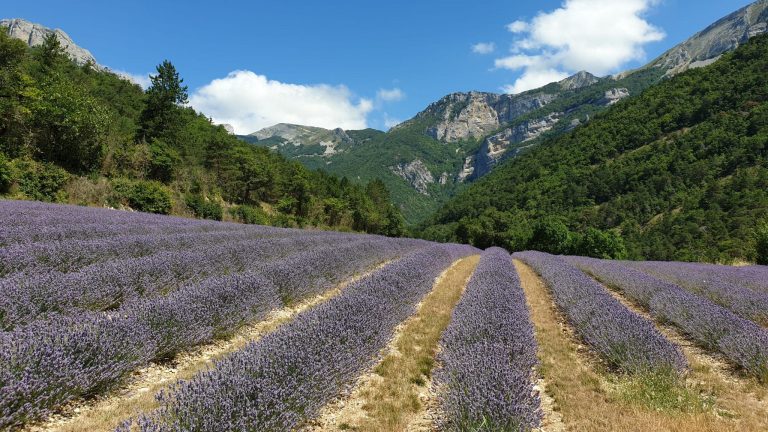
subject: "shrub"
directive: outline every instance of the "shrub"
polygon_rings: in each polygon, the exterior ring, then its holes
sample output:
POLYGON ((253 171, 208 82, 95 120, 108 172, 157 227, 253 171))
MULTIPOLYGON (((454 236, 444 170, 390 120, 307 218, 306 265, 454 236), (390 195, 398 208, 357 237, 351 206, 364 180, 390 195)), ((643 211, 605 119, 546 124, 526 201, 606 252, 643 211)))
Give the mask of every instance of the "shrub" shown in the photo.
POLYGON ((12 182, 11 165, 6 158, 1 152, 0 154, 0 193, 8 193, 9 189, 12 182))
POLYGON ((756 233, 756 262, 761 265, 768 265, 768 221, 765 221, 758 229, 756 233))
POLYGON ((206 199, 200 195, 188 195, 185 200, 186 204, 198 218, 221 221, 223 217, 223 211, 221 206, 219 203, 212 201, 206 199))
POLYGON ((124 179, 113 180, 113 186, 117 199, 122 202, 125 202, 132 208, 136 210, 149 213, 168 214, 171 208, 172 202, 171 194, 170 190, 160 183, 156 181, 132 181, 124 179))
POLYGON ((246 205, 242 205, 230 209, 229 212, 234 218, 246 224, 268 225, 269 221, 268 215, 260 208, 246 205))
POLYGON ((28 159, 18 159, 13 162, 16 180, 20 191, 27 197, 39 201, 63 201, 63 197, 64 193, 63 188, 70 179, 70 174, 65 170, 51 163, 39 162, 28 159))
POLYGON ((582 234, 575 237, 573 250, 570 252, 577 255, 606 259, 625 259, 627 256, 627 251, 622 237, 617 233, 613 231, 603 231, 593 228, 589 228, 582 234))

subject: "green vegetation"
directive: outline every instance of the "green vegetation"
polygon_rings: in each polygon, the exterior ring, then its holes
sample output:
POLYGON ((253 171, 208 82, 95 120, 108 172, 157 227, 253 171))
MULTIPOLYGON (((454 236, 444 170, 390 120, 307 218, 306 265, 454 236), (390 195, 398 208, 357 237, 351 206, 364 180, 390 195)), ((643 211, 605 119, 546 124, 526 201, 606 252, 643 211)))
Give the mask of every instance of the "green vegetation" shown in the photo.
POLYGON ((768 216, 768 87, 763 74, 768 68, 768 36, 760 36, 706 68, 693 70, 662 82, 594 117, 588 124, 565 135, 546 139, 542 144, 509 161, 450 200, 423 228, 423 235, 431 239, 469 241, 479 246, 498 245, 513 249, 535 246, 554 253, 568 252, 597 256, 625 256, 649 259, 728 262, 739 259, 755 259, 753 236, 756 222, 768 216), (534 236, 534 227, 546 220, 562 223, 538 231, 552 242, 544 244, 534 236), (579 242, 569 241, 565 231, 583 237, 579 242))
POLYGON ((52 35, 39 47, 32 48, 0 31, 0 192, 4 197, 96 205, 126 206, 143 211, 287 226, 315 226, 401 236, 404 224, 402 216, 380 184, 365 188, 374 176, 360 184, 308 169, 268 150, 244 143, 187 106, 188 94, 182 78, 171 62, 162 61, 146 93, 139 87, 91 64, 78 66, 67 58, 57 38, 52 35))
POLYGON ((758 229, 756 233, 756 263, 763 265, 768 265, 768 221, 764 221, 758 229))

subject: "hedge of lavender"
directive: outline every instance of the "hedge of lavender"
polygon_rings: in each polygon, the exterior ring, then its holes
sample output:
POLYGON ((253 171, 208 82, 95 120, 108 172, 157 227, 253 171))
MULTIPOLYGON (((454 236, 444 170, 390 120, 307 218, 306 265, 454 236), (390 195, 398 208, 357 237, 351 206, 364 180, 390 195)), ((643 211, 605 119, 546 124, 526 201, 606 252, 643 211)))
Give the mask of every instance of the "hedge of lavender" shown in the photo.
POLYGON ((215 275, 242 272, 256 265, 286 257, 304 250, 364 240, 359 236, 337 235, 333 237, 314 235, 283 238, 257 239, 247 239, 229 243, 206 245, 180 251, 166 251, 138 258, 119 259, 91 265, 74 272, 44 271, 30 274, 20 273, 0 280, 0 329, 10 330, 14 327, 42 318, 53 313, 69 315, 86 311, 105 311, 119 308, 123 304, 136 299, 167 294, 183 284, 198 281, 215 275))
POLYGON ((374 238, 366 243, 358 241, 341 246, 329 245, 323 248, 323 252, 309 251, 288 259, 261 265, 246 273, 215 277, 180 288, 167 296, 145 299, 111 313, 93 313, 74 316, 59 316, 0 334, 3 350, 0 354, 0 427, 22 424, 48 415, 50 411, 75 398, 92 396, 112 388, 134 369, 152 360, 167 358, 182 350, 227 334, 243 324, 263 318, 270 310, 283 305, 281 298, 288 297, 294 299, 327 289, 337 281, 366 269, 379 262, 423 245, 416 241, 374 238), (280 289, 273 282, 287 274, 294 275, 290 281, 280 280, 280 289), (290 271, 280 270, 285 266, 291 267, 290 271))
POLYGON ((625 265, 638 269, 651 275, 671 282, 693 293, 704 297, 744 318, 751 320, 768 327, 768 292, 762 291, 768 283, 768 273, 763 266, 756 266, 745 269, 707 264, 663 262, 630 262, 626 261, 625 265))
POLYGON ((572 257, 568 260, 608 284, 620 290, 633 300, 645 307, 656 319, 672 323, 697 342, 709 349, 718 351, 747 372, 764 382, 768 382, 768 332, 751 321, 744 319, 706 299, 696 296, 678 286, 656 278, 618 262, 604 261, 587 258, 572 257))
POLYGON ((0 429, 21 425, 43 417, 72 399, 97 395, 119 384, 131 371, 151 361, 168 358, 185 349, 227 335, 244 324, 261 319, 271 310, 326 290, 342 280, 382 262, 425 247, 428 242, 370 236, 239 225, 88 208, 24 202, 0 201, 0 245, 0 264, 6 276, 0 280, 0 322, 5 329, 0 335, 0 429), (53 241, 38 233, 53 234, 53 241))
POLYGON ((538 252, 515 253, 514 257, 534 268, 550 287, 555 303, 565 314, 567 319, 579 336, 599 354, 612 365, 628 373, 660 373, 673 371, 681 372, 687 368, 687 363, 679 348, 668 340, 656 329, 652 323, 631 311, 610 295, 608 291, 593 279, 568 263, 561 257, 538 252))
POLYGON ((538 427, 542 416, 538 394, 534 390, 534 368, 537 363, 537 346, 523 290, 509 254, 501 248, 490 248, 484 252, 463 296, 453 313, 451 322, 442 337, 438 362, 441 366, 434 375, 435 387, 439 395, 442 416, 441 427, 445 430, 487 430, 524 431, 538 427))
POLYGON ((315 308, 304 312, 278 330, 218 363, 213 369, 204 372, 189 381, 176 384, 169 392, 160 395, 161 409, 137 420, 142 431, 189 431, 194 430, 239 431, 250 430, 267 431, 290 430, 313 416, 327 403, 355 381, 357 376, 373 364, 378 354, 392 336, 397 325, 413 313, 419 300, 431 290, 436 276, 449 265, 455 256, 472 251, 465 248, 450 253, 449 246, 433 246, 410 255, 349 286, 342 294, 315 308))

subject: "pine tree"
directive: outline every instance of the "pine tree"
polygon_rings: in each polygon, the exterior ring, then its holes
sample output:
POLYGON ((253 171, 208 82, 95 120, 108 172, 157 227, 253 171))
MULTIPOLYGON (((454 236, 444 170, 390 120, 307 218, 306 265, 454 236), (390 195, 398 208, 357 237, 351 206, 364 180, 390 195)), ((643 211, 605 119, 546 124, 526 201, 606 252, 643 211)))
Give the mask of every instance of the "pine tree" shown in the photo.
POLYGON ((188 103, 188 87, 183 85, 183 81, 176 69, 170 61, 166 60, 156 67, 157 74, 150 77, 151 85, 146 92, 147 99, 145 108, 140 117, 141 137, 148 142, 155 138, 165 138, 165 142, 174 142, 175 132, 181 128, 181 108, 188 103))

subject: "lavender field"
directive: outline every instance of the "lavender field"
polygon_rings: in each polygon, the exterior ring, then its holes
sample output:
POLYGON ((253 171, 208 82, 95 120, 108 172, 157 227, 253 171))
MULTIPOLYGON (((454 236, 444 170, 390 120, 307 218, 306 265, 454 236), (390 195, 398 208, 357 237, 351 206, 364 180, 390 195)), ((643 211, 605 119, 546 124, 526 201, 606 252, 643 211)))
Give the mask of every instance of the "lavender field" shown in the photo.
POLYGON ((359 423, 385 432, 392 426, 372 407, 405 399, 409 410, 393 410, 390 416, 400 416, 398 430, 493 431, 566 430, 617 430, 621 423, 594 417, 607 411, 631 420, 635 430, 652 430, 658 424, 671 430, 762 430, 768 421, 768 336, 764 298, 768 293, 768 269, 760 266, 736 267, 699 264, 612 261, 529 252, 510 253, 497 247, 482 251, 470 246, 347 233, 290 229, 195 220, 113 210, 0 200, 0 430, 234 431, 361 430, 359 423), (430 339, 413 322, 424 301, 457 265, 477 256, 465 281, 458 281, 460 300, 444 307, 451 321, 430 339), (386 387, 386 375, 377 376, 383 358, 398 342, 428 354, 406 386, 387 392, 389 400, 371 399, 365 389, 372 376, 386 387), (349 415, 338 407, 358 406, 356 416, 349 415), (200 354, 219 346, 215 358, 200 354), (128 396, 134 388, 143 388, 143 396, 128 396), (333 427, 316 419, 334 417, 333 427), (157 376, 173 372, 163 383, 157 376))

